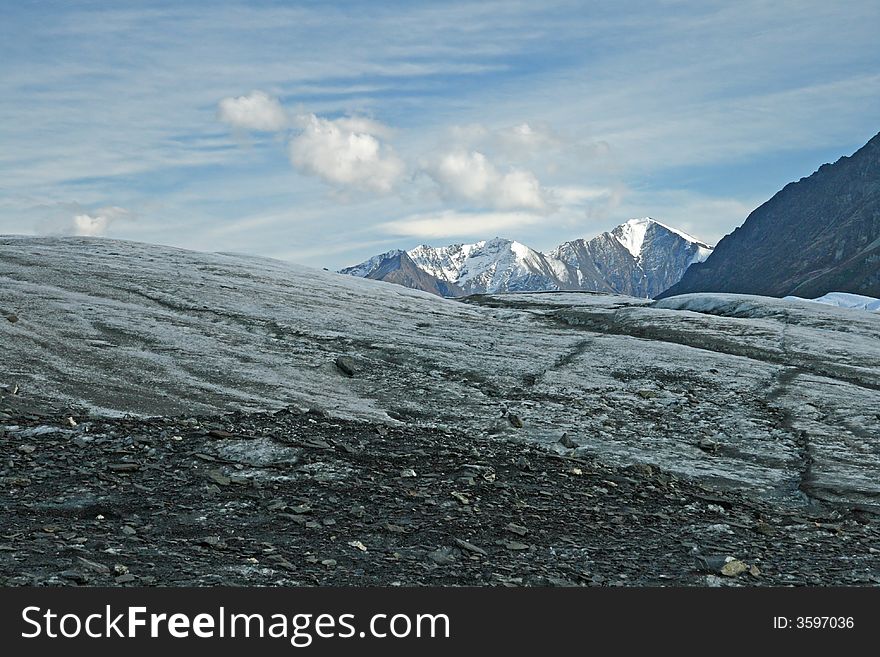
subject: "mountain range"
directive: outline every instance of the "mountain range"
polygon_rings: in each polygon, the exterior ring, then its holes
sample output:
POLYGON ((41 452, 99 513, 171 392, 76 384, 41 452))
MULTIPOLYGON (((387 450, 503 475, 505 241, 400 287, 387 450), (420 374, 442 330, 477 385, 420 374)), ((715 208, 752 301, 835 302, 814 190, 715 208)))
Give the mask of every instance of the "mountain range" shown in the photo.
POLYGON ((710 257, 704 262, 688 269, 680 282, 661 293, 661 297, 697 292, 724 292, 781 296, 816 297, 832 292, 843 292, 880 298, 880 133, 852 155, 822 166, 810 176, 789 184, 749 215, 743 225, 721 240, 710 257))
POLYGON ((630 220, 589 240, 582 239, 566 242, 545 254, 518 242, 498 237, 470 244, 456 244, 440 247, 421 245, 409 251, 395 250, 375 256, 360 264, 341 270, 343 274, 395 283, 447 297, 454 297, 480 293, 573 290, 616 293, 645 298, 654 297, 679 281, 691 264, 705 260, 712 252, 711 246, 681 231, 647 217, 630 220))

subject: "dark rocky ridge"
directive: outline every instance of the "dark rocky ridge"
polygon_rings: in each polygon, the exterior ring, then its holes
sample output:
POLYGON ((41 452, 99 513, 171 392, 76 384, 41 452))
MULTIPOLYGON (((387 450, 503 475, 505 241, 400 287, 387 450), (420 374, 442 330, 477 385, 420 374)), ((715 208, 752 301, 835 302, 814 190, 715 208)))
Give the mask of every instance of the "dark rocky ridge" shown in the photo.
POLYGON ((880 298, 880 133, 852 156, 840 158, 836 163, 824 165, 810 176, 790 184, 749 215, 744 224, 719 242, 712 255, 705 262, 692 265, 679 283, 660 294, 659 298, 695 292, 730 292, 782 297, 787 295, 814 298, 836 290, 880 298))

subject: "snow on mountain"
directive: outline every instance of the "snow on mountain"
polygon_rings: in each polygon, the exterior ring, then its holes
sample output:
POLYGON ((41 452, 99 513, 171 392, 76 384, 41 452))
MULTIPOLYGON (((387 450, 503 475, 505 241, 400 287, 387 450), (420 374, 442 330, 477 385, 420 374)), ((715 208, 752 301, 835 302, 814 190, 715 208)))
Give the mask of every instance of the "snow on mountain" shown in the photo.
POLYGON ((550 254, 567 265, 567 276, 562 279, 567 288, 621 293, 644 298, 653 297, 677 282, 692 263, 705 260, 712 251, 710 246, 681 231, 647 217, 628 221, 590 240, 575 240, 561 245, 550 254))
MULTIPOLYGON (((583 290, 626 294, 646 298, 655 296, 678 281, 691 263, 704 261, 712 251, 711 247, 684 232, 648 218, 631 220, 590 240, 581 239, 564 243, 546 255, 518 242, 497 237, 492 240, 438 247, 422 245, 406 252, 414 265, 429 275, 452 286, 450 295, 518 291, 583 290)), ((378 278, 374 273, 381 265, 399 252, 390 252, 339 272, 362 277, 378 278)))
POLYGON ((491 240, 478 242, 474 244, 459 244, 438 248, 422 245, 408 252, 414 263, 428 273, 442 280, 458 285, 468 294, 486 292, 552 290, 558 288, 554 269, 545 255, 517 242, 496 237, 491 240))
POLYGON ((652 227, 657 227, 677 235, 686 241, 693 243, 699 247, 698 252, 705 254, 700 261, 705 259, 711 252, 712 248, 685 232, 660 222, 650 217, 631 219, 610 231, 634 257, 639 258, 649 231, 652 227))
POLYGON ((405 251, 399 250, 394 250, 378 255, 358 265, 340 271, 339 273, 365 278, 393 283, 445 297, 452 297, 461 296, 465 293, 454 283, 433 275, 416 265, 405 251))
POLYGON ((381 267, 384 262, 397 256, 405 251, 396 249, 372 257, 366 261, 354 266, 344 269, 339 272, 345 274, 363 278, 368 278, 381 267))
POLYGON ((795 296, 785 296, 784 300, 805 301, 844 308, 857 309, 880 313, 880 299, 862 295, 840 292, 830 292, 816 299, 805 299, 795 296))
POLYGON ((645 219, 632 219, 615 228, 612 233, 634 258, 639 258, 649 224, 649 220, 645 219))

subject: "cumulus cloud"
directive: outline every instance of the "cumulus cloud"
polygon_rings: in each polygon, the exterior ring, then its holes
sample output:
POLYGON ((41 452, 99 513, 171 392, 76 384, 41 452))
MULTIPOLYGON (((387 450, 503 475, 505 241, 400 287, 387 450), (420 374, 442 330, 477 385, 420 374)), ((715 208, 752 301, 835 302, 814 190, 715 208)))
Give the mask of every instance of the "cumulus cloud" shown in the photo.
POLYGON ((424 168, 426 172, 438 186, 441 196, 449 200, 465 201, 486 207, 502 210, 511 210, 516 209, 544 212, 551 208, 546 191, 540 184, 534 174, 528 171, 512 168, 506 172, 499 171, 482 152, 459 149, 445 154, 424 168))
POLYGON ((73 203, 55 206, 47 213, 43 217, 37 226, 37 233, 45 235, 103 236, 114 222, 132 217, 131 213, 122 207, 110 206, 88 210, 77 204, 73 203))
POLYGON ((249 130, 271 132, 283 130, 289 123, 287 114, 277 99, 261 91, 254 91, 247 95, 223 98, 218 104, 218 118, 222 121, 235 128, 249 130))
POLYGON ((289 154, 291 162, 296 169, 306 175, 316 176, 331 184, 383 193, 390 192, 405 171, 403 161, 380 139, 389 136, 389 129, 374 121, 363 118, 349 117, 332 120, 311 114, 297 118, 302 130, 289 144, 289 154))
POLYGON ((541 215, 524 212, 494 212, 472 213, 452 211, 445 211, 434 214, 420 214, 389 222, 382 223, 378 227, 385 233, 402 236, 429 239, 448 238, 454 236, 478 237, 484 238, 488 235, 502 233, 510 229, 539 223, 544 219, 541 215))

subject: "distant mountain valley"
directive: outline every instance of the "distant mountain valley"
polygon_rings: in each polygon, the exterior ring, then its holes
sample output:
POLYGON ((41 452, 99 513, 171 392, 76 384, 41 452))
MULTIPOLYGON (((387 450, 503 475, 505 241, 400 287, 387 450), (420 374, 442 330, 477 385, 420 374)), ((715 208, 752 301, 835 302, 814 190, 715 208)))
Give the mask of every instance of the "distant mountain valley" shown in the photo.
POLYGON ((563 243, 548 253, 542 253, 519 242, 498 237, 470 244, 456 244, 440 247, 421 245, 408 251, 395 250, 375 256, 355 266, 342 269, 339 273, 398 284, 446 297, 457 297, 473 294, 569 290, 624 294, 644 298, 654 297, 678 282, 692 263, 704 261, 713 252, 711 246, 684 232, 647 217, 628 221, 591 239, 579 239, 563 243))

